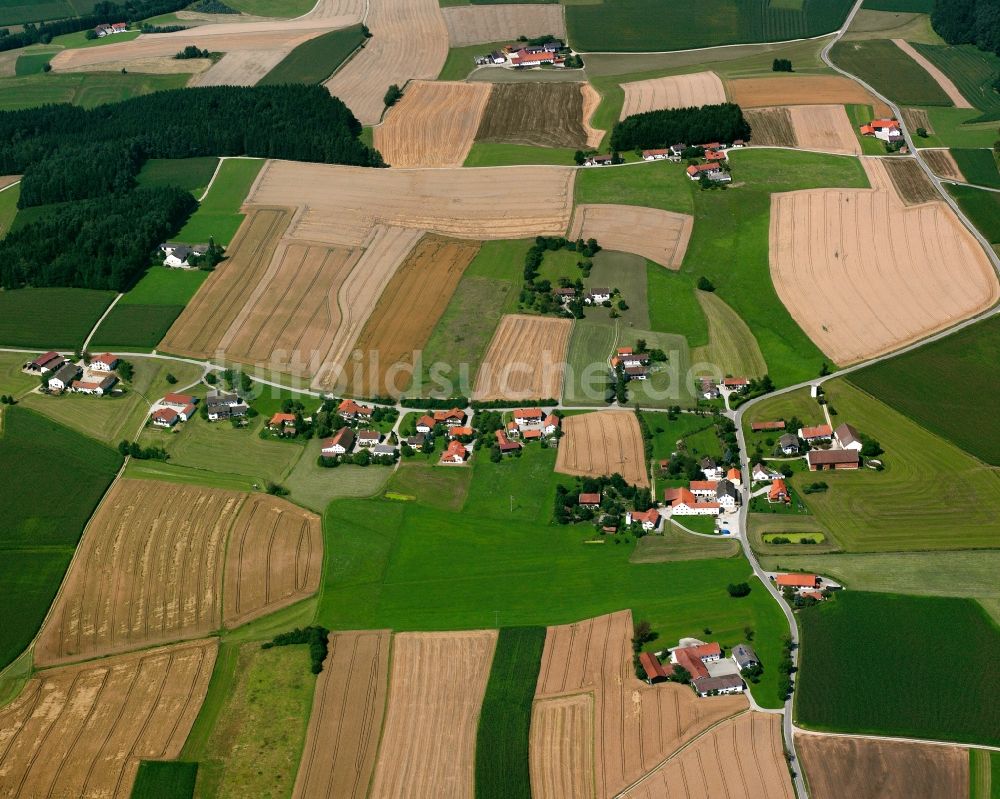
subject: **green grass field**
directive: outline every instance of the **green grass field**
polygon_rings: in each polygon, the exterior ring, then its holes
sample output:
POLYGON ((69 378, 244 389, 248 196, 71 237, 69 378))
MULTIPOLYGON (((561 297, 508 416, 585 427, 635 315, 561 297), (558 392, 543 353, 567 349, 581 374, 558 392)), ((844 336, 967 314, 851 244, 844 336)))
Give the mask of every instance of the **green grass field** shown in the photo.
POLYGON ((691 348, 708 345, 708 322, 702 307, 696 296, 695 280, 688 274, 666 269, 647 260, 647 298, 651 330, 685 335, 691 348))
MULTIPOLYGON (((739 553, 738 541, 722 537, 716 538, 707 538, 691 535, 672 523, 667 525, 662 535, 646 535, 638 541, 630 558, 630 563, 654 563, 734 557, 739 553)), ((691 526, 695 519, 704 518, 713 521, 710 517, 690 517, 683 520, 686 525, 691 526)))
POLYGON ((51 44, 64 49, 86 49, 105 46, 109 44, 130 41, 136 39, 142 31, 136 30, 130 30, 109 36, 92 39, 86 38, 86 30, 82 30, 53 37, 51 44))
POLYGON ((505 143, 485 142, 475 142, 465 160, 463 167, 474 167, 524 165, 557 165, 570 166, 574 164, 574 156, 575 150, 566 148, 553 148, 505 143))
POLYGON ((223 163, 209 192, 196 211, 174 239, 182 243, 204 243, 214 236, 215 243, 228 246, 244 218, 239 210, 264 162, 262 159, 230 158, 223 163))
MULTIPOLYGON (((446 511, 421 501, 337 500, 326 511, 324 527, 327 551, 338 555, 327 559, 316 621, 332 629, 392 628, 397 630, 472 629, 487 627, 565 623, 624 608, 632 608, 636 618, 649 619, 663 642, 698 633, 707 625, 719 641, 730 646, 743 639, 745 625, 756 630, 755 647, 765 663, 777 663, 785 623, 777 606, 753 578, 743 557, 670 563, 632 564, 630 544, 586 546, 592 527, 553 527, 549 523, 556 481, 565 478, 552 474, 556 452, 531 447, 521 457, 493 464, 484 458, 473 458, 469 495, 460 510, 446 511), (754 586, 748 598, 730 599, 724 586, 746 580, 754 586)), ((759 702, 775 705, 777 674, 773 668, 764 674, 759 702)))
POLYGON ((534 696, 546 634, 545 627, 508 627, 500 629, 479 718, 476 746, 475 771, 476 796, 482 799, 506 799, 532 796, 529 768, 529 729, 534 696))
POLYGON ((380 492, 393 473, 391 468, 383 466, 368 466, 342 465, 333 469, 318 466, 317 462, 323 442, 317 438, 307 442, 304 453, 288 474, 283 483, 290 491, 290 499, 319 513, 323 512, 332 500, 344 497, 370 497, 380 492))
POLYGON ((117 102, 158 91, 184 87, 191 76, 187 73, 162 75, 133 73, 123 74, 116 72, 91 72, 87 73, 48 73, 0 79, 0 111, 32 108, 54 103, 69 103, 86 108, 92 108, 103 104, 117 102))
POLYGON ((0 345, 67 349, 71 350, 80 347, 88 334, 115 296, 114 292, 71 288, 27 288, 0 291, 0 345))
POLYGON ((686 438, 694 433, 711 427, 713 423, 711 417, 706 417, 693 413, 681 413, 674 419, 670 419, 667 413, 644 411, 642 415, 652 436, 652 449, 653 457, 658 460, 667 460, 677 448, 677 443, 681 438, 686 438))
POLYGON ((227 5, 246 14, 258 16, 266 16, 284 18, 294 18, 308 13, 315 5, 314 0, 227 0, 227 5))
POLYGON ((994 699, 1000 687, 1000 671, 980 666, 994 662, 1000 655, 1000 631, 976 602, 966 599, 846 591, 833 600, 800 612, 801 650, 795 711, 798 724, 818 729, 924 738, 991 745, 1000 745, 1000 712, 994 699))
POLYGON ((831 57, 837 65, 872 85, 879 92, 900 104, 909 105, 921 105, 952 106, 951 101, 932 76, 890 40, 866 40, 860 41, 839 42, 831 49, 831 57))
POLYGON ((131 795, 131 799, 190 799, 194 794, 198 768, 198 763, 179 761, 141 761, 131 795))
POLYGON ((9 230, 18 212, 17 204, 20 196, 20 184, 18 183, 0 192, 0 238, 4 237, 9 230))
POLYGON ((1000 96, 992 85, 1000 69, 1000 57, 987 51, 980 50, 973 45, 948 46, 914 43, 914 47, 951 79, 964 97, 981 111, 983 120, 995 120, 1000 118, 1000 96))
POLYGON ((436 80, 447 81, 458 81, 463 80, 476 68, 475 57, 483 55, 512 43, 509 41, 494 42, 479 44, 463 47, 453 47, 449 49, 446 60, 436 80))
POLYGON ((329 32, 307 41, 297 47, 259 81, 257 85, 300 84, 311 85, 321 83, 332 75, 365 41, 361 24, 329 32))
POLYGON ((767 371, 767 365, 752 332, 740 316, 723 300, 712 292, 696 291, 696 298, 701 306, 707 320, 709 333, 709 344, 692 350, 691 361, 713 364, 724 374, 737 376, 762 377, 767 371))
POLYGON ((30 360, 32 356, 24 353, 12 353, 0 352, 0 394, 10 394, 19 395, 34 388, 39 385, 40 379, 34 375, 22 373, 21 368, 25 362, 30 360))
POLYGON ((24 76, 38 74, 42 73, 45 65, 49 63, 56 51, 47 50, 47 51, 26 53, 22 55, 18 56, 15 66, 15 75, 19 77, 24 76))
POLYGON ((31 641, 40 625, 59 586, 81 533, 122 462, 118 453, 93 440, 21 407, 6 407, 1 418, 0 472, 9 478, 18 475, 18 489, 0 491, 0 510, 4 523, 0 529, 0 582, 5 589, 0 600, 0 613, 6 621, 0 631, 0 669, 11 663, 31 641))
POLYGON ((787 559, 796 555, 813 556, 839 551, 839 544, 819 523, 814 516, 807 514, 780 514, 750 513, 748 517, 749 525, 749 540, 755 552, 769 562, 778 561, 782 563, 787 559), (784 544, 767 543, 764 539, 776 535, 788 537, 803 536, 812 538, 818 543, 807 545, 794 543, 784 544))
POLYGON ((990 122, 973 123, 980 115, 977 109, 967 109, 936 107, 927 107, 927 112, 933 133, 926 138, 915 137, 916 147, 942 147, 991 148, 997 137, 997 124, 990 122))
POLYGON ((5 0, 0 9, 0 26, 14 25, 27 22, 39 22, 87 14, 92 12, 97 0, 5 0))
POLYGON ((130 460, 124 472, 124 476, 137 479, 146 479, 185 484, 192 484, 238 491, 254 491, 254 478, 244 475, 187 467, 162 461, 152 461, 130 460))
POLYGON ((970 761, 969 765, 970 775, 969 799, 1000 799, 1000 752, 970 749, 969 753, 970 761))
POLYGON ((1000 421, 992 414, 980 413, 982 398, 992 395, 1000 377, 1000 366, 995 355, 1000 345, 1000 318, 992 317, 928 345, 853 373, 850 381, 928 429, 946 438, 987 463, 1000 467, 1000 421), (933 391, 925 390, 929 378, 935 387, 933 391))
POLYGON ((987 240, 994 245, 1000 244, 1000 194, 967 186, 946 184, 948 191, 956 200, 963 211, 987 240))
POLYGON ((197 198, 201 196, 213 176, 219 161, 217 157, 195 157, 180 159, 150 159, 143 166, 137 178, 138 185, 145 187, 157 187, 174 186, 187 190, 197 198))
POLYGON ((993 151, 988 149, 978 149, 952 148, 951 153, 967 182, 978 185, 993 188, 1000 188, 1000 172, 993 151))
POLYGON ((933 9, 933 0, 865 0, 862 8, 877 11, 911 13, 924 13, 929 14, 933 9))
POLYGON ((211 273, 199 270, 175 269, 164 267, 151 267, 136 285, 123 296, 117 305, 162 305, 167 306, 186 305, 211 273))
MULTIPOLYGON (((629 328, 649 329, 650 325, 647 294, 648 288, 647 259, 635 254, 602 250, 593 257, 591 275, 583 280, 585 289, 604 287, 620 290, 621 296, 628 306, 626 310, 617 309, 617 299, 615 309, 619 316, 618 321, 625 337, 632 337, 629 328)), ((610 322, 608 309, 600 308, 585 309, 586 319, 606 324, 610 322)), ((561 273, 574 280, 580 274, 575 265, 580 256, 565 250, 573 266, 561 273)))

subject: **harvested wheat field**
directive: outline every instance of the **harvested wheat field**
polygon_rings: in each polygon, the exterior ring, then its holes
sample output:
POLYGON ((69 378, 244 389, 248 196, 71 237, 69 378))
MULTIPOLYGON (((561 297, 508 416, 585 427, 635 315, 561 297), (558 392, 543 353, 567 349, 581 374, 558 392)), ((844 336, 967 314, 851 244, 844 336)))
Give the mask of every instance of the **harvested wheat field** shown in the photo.
POLYGON ((689 747, 670 759, 633 789, 622 795, 631 799, 659 799, 663 797, 683 797, 687 799, 710 799, 723 795, 731 799, 796 799, 784 757, 780 715, 750 711, 726 720, 699 738, 689 747))
POLYGON ((386 797, 448 797, 452 799, 472 798, 474 794, 474 761, 479 713, 490 671, 497 633, 490 630, 466 632, 400 633, 394 639, 388 707, 370 796, 374 799, 386 797))
POLYGON ((242 506, 233 525, 226 553, 224 592, 224 620, 227 627, 234 627, 293 603, 314 593, 318 589, 323 557, 323 543, 320 519, 317 515, 281 499, 263 494, 251 494, 242 506))
POLYGON ((294 799, 365 799, 374 769, 385 708, 390 640, 389 631, 337 632, 329 637, 329 654, 317 681, 308 731, 293 794, 294 799))
POLYGON ((899 197, 880 159, 863 159, 873 190, 825 189, 772 194, 769 243, 771 276, 777 293, 800 326, 827 355, 838 364, 848 364, 891 351, 951 325, 993 305, 1000 296, 996 275, 985 253, 944 202, 939 200, 908 209, 899 197))
POLYGON ((5 175, 0 177, 0 190, 4 189, 13 184, 21 180, 21 175, 5 175))
POLYGON ((570 232, 569 238, 595 238, 604 249, 634 253, 672 269, 679 269, 683 261, 693 225, 693 216, 640 206, 605 204, 581 204, 576 207, 570 232))
POLYGON ((533 799, 564 799, 568 797, 594 797, 594 696, 590 693, 581 693, 564 697, 536 700, 533 706, 530 728, 530 770, 533 799))
POLYGON ((744 115, 752 130, 752 141, 754 145, 763 146, 796 147, 798 142, 792 122, 790 107, 778 107, 745 109, 744 115))
POLYGON ((648 470, 642 436, 636 416, 632 411, 616 410, 605 410, 565 417, 562 424, 564 435, 558 448, 555 471, 566 474, 598 477, 618 473, 631 485, 649 487, 648 470))
POLYGON ((289 51, 281 48, 266 50, 238 51, 227 53, 216 63, 196 76, 189 85, 194 86, 217 86, 230 85, 253 86, 265 76, 287 56, 289 51))
POLYGON ((891 116, 891 110, 887 105, 870 94, 859 84, 843 76, 785 76, 787 77, 745 78, 727 80, 725 86, 730 101, 746 108, 787 105, 846 104, 855 103, 873 105, 875 116, 891 116))
POLYGON ((967 750, 957 747, 825 735, 797 734, 795 738, 796 750, 808 780, 812 799, 837 799, 848 796, 858 799, 932 799, 967 796, 969 787, 969 755, 967 750))
MULTIPOLYGON (((594 702, 594 777, 597 797, 611 797, 622 791, 684 744, 719 721, 746 710, 748 705, 745 697, 735 695, 699 699, 688 687, 671 682, 650 686, 635 677, 632 662, 631 637, 633 633, 631 612, 626 610, 576 623, 548 628, 535 697, 536 703, 557 696, 592 693, 594 702)), ((535 781, 537 757, 543 753, 534 747, 540 740, 532 737, 533 788, 540 790, 542 785, 535 781)), ((569 774, 549 780, 571 780, 569 774)))
POLYGON ((940 196, 922 168, 913 159, 891 158, 885 158, 878 161, 888 175, 896 192, 906 206, 917 205, 939 199, 940 196))
POLYGON ((468 239, 500 239, 547 235, 564 235, 569 223, 576 168, 553 166, 529 166, 498 169, 483 168, 406 170, 366 168, 270 160, 261 170, 246 203, 265 206, 301 206, 303 210, 294 220, 289 235, 311 241, 355 247, 362 244, 377 224, 418 229, 468 239), (526 185, 545 186, 547 191, 523 192, 526 185))
POLYGON ((214 639, 155 649, 94 662, 42 671, 28 681, 18 698, 0 710, 0 795, 7 797, 77 797, 98 799, 129 798, 140 759, 176 759, 201 706, 214 666, 218 642, 214 639))
POLYGON ((321 0, 303 17, 310 19, 334 19, 338 20, 345 19, 353 20, 349 24, 363 21, 366 4, 365 0, 321 0))
POLYGON ((506 4, 453 6, 442 9, 451 47, 461 47, 482 43, 500 42, 506 40, 514 41, 519 35, 533 38, 549 34, 563 40, 567 38, 562 6, 557 5, 506 4))
POLYGON ((951 79, 940 69, 920 53, 908 42, 903 39, 895 38, 892 42, 909 56, 929 74, 949 98, 956 108, 973 108, 972 104, 964 97, 951 79))
POLYGON ((395 167, 461 167, 472 145, 490 94, 491 84, 481 83, 415 81, 408 85, 401 101, 390 109, 384 121, 374 128, 374 145, 389 165, 395 167))
POLYGON ((383 97, 391 83, 402 87, 410 79, 434 80, 440 72, 448 54, 448 32, 437 0, 376 0, 371 5, 365 21, 373 35, 362 50, 325 83, 331 94, 342 99, 364 126, 378 123, 384 109, 383 97))
POLYGON ((475 137, 477 141, 508 143, 544 147, 584 148, 588 143, 588 132, 584 127, 584 84, 568 82, 514 82, 495 84, 475 137))
POLYGON ((81 541, 80 546, 55 603, 41 631, 34 650, 35 664, 46 665, 112 654, 157 644, 209 634, 221 627, 221 587, 227 534, 246 495, 236 492, 171 483, 126 479, 117 482, 102 502, 81 541))
POLYGON ((967 180, 948 149, 922 149, 919 154, 936 175, 943 178, 963 182, 967 180))
POLYGON ((861 155, 861 149, 851 121, 848 117, 843 105, 799 105, 789 108, 792 125, 797 139, 797 147, 840 154, 861 155))
POLYGON ((172 56, 152 56, 147 58, 140 58, 117 62, 105 62, 84 66, 74 67, 73 72, 120 72, 123 68, 128 72, 151 74, 190 74, 194 76, 192 80, 188 85, 192 85, 199 75, 217 64, 208 58, 183 59, 177 59, 172 56))
POLYGON ((649 111, 726 103, 726 93, 722 82, 716 73, 709 71, 704 72, 656 78, 645 80, 628 82, 621 84, 625 94, 624 102, 619 118, 624 119, 629 116, 649 111))
POLYGON ((593 127, 592 123, 594 114, 599 106, 602 98, 599 92, 589 83, 582 83, 580 86, 583 98, 582 118, 584 130, 587 136, 587 149, 596 149, 601 145, 606 131, 593 127))
POLYGON ((924 128, 931 136, 935 132, 928 113, 925 109, 907 108, 902 108, 902 117, 904 125, 908 130, 915 131, 919 128, 924 128))
POLYGON ((474 399, 486 401, 496 399, 520 400, 558 398, 561 394, 565 361, 572 324, 572 320, 516 314, 503 317, 493 337, 475 379, 474 399))
POLYGON ((348 361, 348 384, 351 394, 357 396, 400 396, 409 385, 415 358, 423 348, 448 304, 466 268, 478 252, 478 243, 428 234, 419 241, 387 284, 352 349, 361 355, 348 361))

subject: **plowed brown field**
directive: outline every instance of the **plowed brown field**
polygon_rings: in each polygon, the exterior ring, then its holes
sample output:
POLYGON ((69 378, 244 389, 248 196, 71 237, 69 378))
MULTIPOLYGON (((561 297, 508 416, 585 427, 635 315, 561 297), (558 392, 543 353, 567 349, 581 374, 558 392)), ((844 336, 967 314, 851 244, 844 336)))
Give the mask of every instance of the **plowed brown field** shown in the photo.
POLYGON ((365 799, 374 769, 386 700, 390 635, 389 631, 338 632, 330 637, 330 652, 317 682, 307 736, 293 794, 294 799, 365 799))
POLYGON ((686 799, 712 799, 721 795, 734 799, 795 799, 785 760, 781 731, 781 715, 751 712, 724 721, 667 762, 647 779, 623 795, 632 799, 660 799, 664 797, 682 797, 686 799))
POLYGON ((891 351, 992 306, 1000 296, 996 275, 984 251, 943 202, 931 202, 909 209, 903 204, 879 159, 863 159, 873 190, 828 189, 799 191, 772 195, 770 226, 770 270, 777 293, 800 326, 827 355, 842 365, 891 351))
POLYGON ((0 711, 0 795, 7 797, 82 797, 100 799, 129 798, 140 759, 176 759, 201 706, 214 666, 218 641, 211 639, 38 672, 25 686, 18 698, 0 711))
POLYGON ((414 228, 462 238, 481 239, 516 238, 539 235, 563 235, 568 226, 573 194, 575 168, 552 166, 530 166, 499 169, 436 169, 414 170, 376 169, 271 160, 264 166, 246 202, 264 206, 303 206, 303 211, 293 222, 291 233, 296 238, 348 246, 362 245, 376 224, 414 228), (525 192, 525 186, 543 186, 546 190, 525 192))
POLYGON ((442 9, 449 36, 449 42, 451 47, 462 47, 479 43, 500 42, 506 40, 514 41, 519 35, 533 38, 549 34, 565 40, 566 32, 562 7, 557 5, 499 4, 495 5, 470 5, 447 7, 442 9))
POLYGON ((943 178, 964 182, 965 178, 949 150, 945 149, 924 149, 920 151, 920 155, 931 168, 934 173, 943 178))
POLYGON ((572 323, 569 319, 522 315, 506 315, 501 320, 475 379, 474 397, 478 400, 506 399, 517 400, 557 398, 561 396, 564 366, 572 323))
POLYGON ((461 167, 468 154, 490 95, 491 83, 479 83, 415 81, 409 84, 401 101, 391 108, 383 122, 374 128, 374 144, 388 164, 395 167, 461 167))
POLYGON ((365 21, 372 34, 366 45, 325 84, 332 95, 340 98, 364 125, 372 125, 378 122, 384 109, 383 97, 391 84, 402 86, 410 79, 434 80, 440 72, 448 53, 448 32, 437 0, 378 0, 371 4, 365 21))
POLYGON ((286 501, 266 495, 256 494, 249 496, 235 520, 226 553, 224 595, 224 621, 228 627, 234 627, 311 595, 318 589, 322 562, 322 535, 319 517, 286 501))
POLYGON ((584 126, 584 97, 582 83, 558 82, 517 82, 495 84, 475 138, 479 141, 510 143, 542 147, 584 148, 588 142, 588 133, 584 126))
POLYGON ((648 487, 649 481, 643 441, 637 418, 632 411, 605 410, 566 417, 563 421, 564 436, 559 444, 555 471, 571 475, 600 476, 618 473, 630 484, 648 487))
POLYGON ((639 206, 604 204, 581 204, 576 207, 570 232, 570 239, 595 237, 604 249, 630 252, 647 258, 671 269, 679 269, 682 264, 693 226, 693 216, 639 206))
POLYGON ((821 735, 801 734, 795 736, 795 745, 810 786, 810 795, 816 799, 838 799, 849 796, 858 799, 933 799, 968 796, 969 782, 969 756, 967 750, 956 747, 821 735))
MULTIPOLYGON (((723 696, 700 699, 687 687, 672 682, 650 686, 635 678, 630 640, 633 632, 630 611, 621 611, 576 623, 548 628, 536 693, 536 702, 552 697, 588 692, 594 697, 595 750, 594 754, 596 797, 613 797, 662 761, 678 748, 717 722, 747 709, 747 700, 742 696, 723 696)), ((552 746, 533 735, 532 740, 534 761, 552 746)), ((537 769, 533 768, 533 788, 546 783, 536 781, 537 769)))
POLYGON ((913 132, 918 128, 923 127, 932 136, 935 132, 926 109, 906 108, 902 109, 902 116, 905 127, 913 132))
POLYGON ((409 385, 412 366, 448 304, 466 268, 480 249, 476 243, 429 234, 420 240, 386 286, 354 345, 354 349, 361 357, 348 363, 350 393, 357 396, 400 396, 409 385))
POLYGON ((939 199, 940 196, 922 168, 913 159, 885 158, 878 162, 888 175, 898 196, 907 206, 916 205, 939 199))
POLYGON ((746 109, 743 114, 752 128, 753 144, 761 146, 771 146, 794 147, 798 146, 798 142, 792 122, 790 108, 783 107, 746 109))
POLYGON ((594 797, 594 697, 589 692, 570 696, 539 700, 534 703, 530 728, 530 769, 533 799, 564 799, 568 797, 594 797))
POLYGON ((843 76, 785 76, 787 77, 745 78, 727 80, 725 84, 729 100, 745 108, 785 105, 844 104, 853 103, 872 105, 876 116, 891 116, 891 109, 881 101, 876 99, 857 83, 843 76))
POLYGON ((492 660, 497 635, 494 630, 450 633, 403 633, 395 635, 388 708, 371 793, 371 799, 421 797, 473 798, 474 794, 474 762, 478 719, 492 660))
POLYGON ((621 83, 625 93, 624 103, 620 114, 620 120, 635 114, 656 110, 726 103, 726 93, 722 82, 716 73, 709 71, 704 72, 656 78, 646 80, 621 83))

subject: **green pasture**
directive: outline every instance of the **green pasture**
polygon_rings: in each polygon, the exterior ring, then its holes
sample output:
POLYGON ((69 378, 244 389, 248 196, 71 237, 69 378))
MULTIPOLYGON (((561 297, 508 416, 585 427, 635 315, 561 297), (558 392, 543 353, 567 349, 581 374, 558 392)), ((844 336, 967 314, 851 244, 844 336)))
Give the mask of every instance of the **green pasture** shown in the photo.
POLYGON ((71 350, 81 347, 88 334, 114 298, 114 292, 88 289, 66 288, 26 288, 11 290, 0 290, 0 345, 12 347, 38 347, 44 349, 58 348, 71 350))
POLYGON ((475 58, 501 48, 512 43, 511 41, 502 41, 459 47, 450 47, 446 60, 436 80, 445 81, 457 81, 464 80, 476 67, 475 58))
POLYGON ((370 497, 380 492, 393 473, 392 467, 372 465, 365 467, 347 464, 332 468, 321 467, 316 463, 321 453, 322 439, 314 438, 306 443, 304 452, 284 480, 284 484, 290 491, 290 499, 319 513, 323 512, 332 500, 345 497, 370 497))
MULTIPOLYGON (((735 540, 723 537, 706 538, 692 535, 682 530, 673 523, 668 523, 662 534, 644 536, 638 540, 630 559, 630 563, 654 563, 735 557, 739 552, 739 543, 735 540)), ((686 525, 698 517, 691 517, 683 520, 686 525)))
POLYGON ((0 239, 7 234, 18 212, 17 204, 20 196, 20 184, 15 184, 0 192, 0 239))
POLYGON ((16 396, 33 389, 39 385, 40 378, 32 374, 27 374, 21 371, 23 364, 33 358, 33 354, 15 352, 9 353, 0 351, 0 394, 11 394, 16 396))
POLYGON ((650 328, 657 331, 684 334, 692 348, 708 345, 709 340, 708 321, 696 294, 696 280, 689 274, 667 269, 647 260, 647 298, 650 320, 650 328))
POLYGON ((300 84, 311 85, 321 83, 330 77, 366 40, 362 32, 362 26, 358 24, 330 32, 309 40, 298 46, 259 81, 257 85, 300 84))
POLYGON ((198 768, 198 763, 181 761, 144 761, 140 762, 131 794, 131 799, 190 799, 194 794, 198 768))
POLYGON ((914 43, 914 47, 924 56, 948 76, 967 100, 982 112, 981 120, 997 120, 1000 116, 1000 93, 992 86, 1000 70, 1000 56, 970 44, 954 46, 914 43))
POLYGON ((997 137, 997 124, 993 122, 974 122, 981 116, 977 109, 968 109, 937 107, 926 107, 932 133, 926 138, 915 137, 914 143, 918 147, 951 147, 974 148, 991 148, 997 137))
POLYGON ((315 5, 314 0, 226 0, 227 5, 245 14, 256 16, 263 16, 283 18, 293 18, 301 16, 309 12, 315 5))
POLYGON ((220 160, 215 157, 195 157, 179 159, 149 159, 143 166, 137 178, 138 185, 145 187, 160 187, 173 186, 187 190, 197 198, 201 196, 211 179, 220 160))
POLYGON ((967 182, 976 185, 1000 189, 1000 172, 994 152, 988 149, 978 149, 952 148, 951 154, 967 182))
POLYGON ((1000 193, 983 190, 968 186, 946 184, 947 189, 958 203, 962 210, 985 238, 996 247, 1000 240, 1000 193))
POLYGON ((228 246, 245 217, 239 210, 264 162, 262 159, 230 158, 224 161, 208 194, 180 232, 174 237, 176 241, 189 244, 206 243, 212 237, 218 245, 228 246))
POLYGON ((952 102, 931 75, 891 40, 876 40, 839 41, 831 50, 831 57, 836 64, 874 87, 879 92, 902 105, 920 105, 951 106, 952 102))
POLYGON ((517 165, 556 165, 573 166, 575 150, 567 148, 538 147, 518 144, 489 142, 474 142, 462 166, 469 167, 506 166, 517 165))
POLYGON ((104 104, 118 102, 157 91, 180 88, 186 85, 191 75, 184 73, 167 75, 110 72, 59 73, 49 73, 0 79, 0 111, 32 108, 55 103, 69 103, 86 108, 91 108, 104 104))
POLYGON ((35 23, 39 22, 87 14, 92 13, 96 0, 5 0, 0 9, 0 26, 16 25, 22 23, 31 22, 35 23))

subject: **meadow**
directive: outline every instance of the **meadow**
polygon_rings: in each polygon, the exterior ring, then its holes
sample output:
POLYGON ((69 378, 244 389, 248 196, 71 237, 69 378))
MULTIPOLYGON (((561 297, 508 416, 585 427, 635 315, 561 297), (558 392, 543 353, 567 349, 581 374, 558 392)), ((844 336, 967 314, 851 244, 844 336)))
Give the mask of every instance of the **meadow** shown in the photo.
POLYGON ((262 159, 240 158, 229 158, 224 161, 208 194, 195 212, 175 238, 178 242, 191 244, 206 243, 212 237, 218 245, 228 246, 245 216, 239 210, 264 162, 262 159))
POLYGON ((982 666, 1000 658, 1000 631, 976 602, 967 599, 846 591, 833 600, 800 612, 801 646, 795 710, 798 724, 824 730, 924 738, 1000 746, 1000 708, 993 699, 1000 688, 1000 671, 982 666))
POLYGON ((679 441, 685 439, 698 432, 712 427, 713 423, 711 417, 706 417, 693 413, 680 413, 673 419, 666 413, 645 411, 640 413, 652 437, 651 443, 653 458, 657 460, 667 460, 676 449, 679 441))
POLYGON ((706 346, 709 342, 708 333, 708 321, 696 294, 696 281, 691 275, 666 269, 659 265, 647 260, 647 295, 650 329, 661 332, 684 334, 690 347, 706 346))
POLYGON ((1000 119, 1000 96, 992 85, 1000 69, 1000 57, 971 45, 947 46, 914 43, 914 48, 940 69, 953 81, 960 92, 969 102, 983 113, 975 119, 985 121, 1000 119))
POLYGON ((39 383, 39 378, 32 374, 27 374, 21 371, 22 365, 32 357, 28 354, 16 352, 11 353, 5 352, 0 352, 0 394, 10 394, 17 395, 35 388, 39 383))
POLYGON ((298 46, 259 81, 257 85, 300 84, 318 84, 329 78, 366 40, 359 24, 338 30, 335 30, 309 40, 298 46))
POLYGON ((284 480, 284 485, 291 491, 290 496, 295 502, 321 514, 332 500, 343 497, 370 497, 380 492, 393 473, 391 468, 383 466, 371 466, 341 465, 333 469, 319 466, 317 460, 321 453, 322 439, 314 438, 306 443, 304 452, 284 480))
POLYGON ((519 144, 491 142, 474 142, 463 164, 464 167, 506 166, 513 165, 573 165, 575 149, 567 148, 539 147, 519 144))
POLYGON ((20 188, 19 184, 15 184, 0 192, 0 239, 7 234, 18 212, 17 204, 20 196, 20 188))
POLYGON ((534 696, 547 629, 539 627, 503 627, 499 632, 488 682, 480 712, 476 748, 475 771, 476 796, 482 799, 506 799, 510 797, 531 795, 529 764, 529 729, 534 696))
POLYGON ((996 159, 992 150, 984 149, 952 148, 951 154, 962 173, 968 182, 977 185, 993 188, 1000 188, 1000 172, 998 168, 996 159))
POLYGON ((8 407, 3 411, 0 453, 0 474, 19 475, 18 490, 0 492, 0 514, 5 521, 0 533, 0 580, 5 587, 0 609, 5 622, 0 631, 0 669, 13 661, 34 637, 55 595, 85 525, 122 463, 117 452, 93 440, 21 407, 8 407))
POLYGON ((900 104, 917 105, 951 106, 952 102, 931 75, 927 72, 890 40, 839 41, 831 50, 831 57, 836 64, 871 85, 879 92, 900 104))
POLYGON ((63 18, 91 13, 97 0, 7 0, 0 9, 0 26, 14 25, 27 22, 36 22, 63 18))
POLYGON ((979 413, 981 397, 991 396, 1000 380, 1000 365, 996 357, 1000 344, 1000 317, 995 316, 919 348, 853 373, 848 380, 927 429, 944 437, 973 455, 994 466, 1000 466, 1000 422, 995 415, 979 413), (933 392, 924 390, 930 380, 934 386, 933 392))
POLYGON ((198 769, 198 763, 180 761, 141 761, 131 795, 132 799, 190 799, 194 793, 198 769))
POLYGON ((864 0, 863 9, 878 11, 908 13, 924 13, 929 14, 933 9, 933 0, 864 0))
POLYGON ((0 79, 0 111, 32 108, 55 103, 69 103, 90 109, 103 104, 118 102, 157 91, 184 87, 191 76, 186 73, 162 75, 133 73, 123 74, 115 72, 91 72, 87 73, 45 73, 0 79))
POLYGON ((1000 799, 1000 751, 969 750, 970 762, 969 766, 970 774, 969 799, 1000 799))
MULTIPOLYGON (((666 526, 662 534, 645 536, 637 541, 636 546, 630 559, 630 563, 652 563, 736 557, 740 550, 739 543, 735 540, 722 537, 710 538, 691 535, 672 523, 666 526)), ((709 517, 689 517, 684 520, 685 525, 691 526, 695 520, 709 517)))
POLYGON ((285 18, 294 18, 308 13, 316 4, 311 0, 232 0, 226 4, 246 14, 257 16, 265 16, 285 18))
POLYGON ((928 107, 926 111, 932 132, 927 138, 916 137, 915 142, 916 147, 945 147, 990 148, 996 139, 997 127, 993 122, 974 122, 980 115, 977 109, 965 109, 945 107, 928 107))
POLYGON ((200 197, 209 183, 218 165, 219 159, 213 156, 171 159, 148 159, 137 176, 137 183, 144 188, 173 186, 187 190, 196 197, 200 197))
POLYGON ((507 41, 478 44, 462 47, 450 47, 446 60, 437 78, 440 81, 460 81, 465 79, 476 67, 474 59, 485 54, 501 48, 512 43, 507 41))
POLYGON ((15 76, 22 76, 38 74, 43 72, 45 64, 48 64, 55 52, 51 50, 42 50, 44 51, 27 53, 18 56, 15 65, 15 76))
POLYGON ((115 292, 72 288, 28 288, 0 291, 0 342, 3 346, 53 348, 72 350, 81 347, 88 334, 114 298, 115 292))
POLYGON ((948 191, 955 199, 963 211, 986 239, 994 245, 1000 244, 1000 194, 963 185, 946 184, 948 191))

